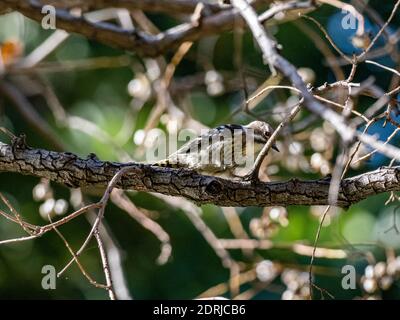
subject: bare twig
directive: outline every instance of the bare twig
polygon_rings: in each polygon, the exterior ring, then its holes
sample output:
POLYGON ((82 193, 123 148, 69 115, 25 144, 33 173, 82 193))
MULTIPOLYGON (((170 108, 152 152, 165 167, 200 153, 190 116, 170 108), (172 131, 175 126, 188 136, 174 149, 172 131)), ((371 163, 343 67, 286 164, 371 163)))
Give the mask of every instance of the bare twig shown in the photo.
POLYGON ((134 204, 124 193, 119 190, 117 190, 111 194, 111 201, 119 207, 127 212, 130 216, 141 224, 145 228, 154 234, 158 238, 161 243, 161 251, 157 261, 160 265, 165 264, 169 259, 171 255, 172 249, 170 242, 170 237, 161 226, 141 212, 134 204))
MULTIPOLYGON (((287 125, 297 114, 300 110, 303 97, 291 111, 287 117, 282 121, 272 134, 258 155, 253 166, 253 167, 247 177, 252 180, 258 178, 259 170, 264 159, 273 145, 278 135, 285 125, 287 125)), ((297 92, 300 91, 294 88, 289 88, 297 92)))

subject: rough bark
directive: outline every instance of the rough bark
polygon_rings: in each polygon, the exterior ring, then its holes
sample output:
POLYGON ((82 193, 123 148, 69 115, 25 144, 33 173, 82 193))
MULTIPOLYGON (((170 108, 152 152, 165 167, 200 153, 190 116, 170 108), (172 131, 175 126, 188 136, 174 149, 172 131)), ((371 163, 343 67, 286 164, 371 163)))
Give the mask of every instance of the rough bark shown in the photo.
MULTIPOLYGON (((98 160, 94 155, 89 155, 85 160, 72 153, 62 153, 27 147, 24 143, 19 140, 11 145, 0 143, 0 172, 11 172, 45 178, 72 188, 81 187, 105 187, 111 179, 122 167, 131 166, 131 171, 123 177, 118 187, 127 190, 132 190, 161 193, 167 195, 184 197, 193 201, 198 204, 212 203, 219 206, 277 206, 300 205, 324 205, 328 204, 329 179, 302 181, 295 179, 283 182, 261 182, 253 183, 245 181, 232 181, 210 176, 205 176, 189 170, 164 168, 138 163, 121 163, 98 160)), ((400 173, 400 167, 384 167, 342 180, 336 206, 347 207, 375 194, 391 191, 400 191, 399 177, 400 173)))

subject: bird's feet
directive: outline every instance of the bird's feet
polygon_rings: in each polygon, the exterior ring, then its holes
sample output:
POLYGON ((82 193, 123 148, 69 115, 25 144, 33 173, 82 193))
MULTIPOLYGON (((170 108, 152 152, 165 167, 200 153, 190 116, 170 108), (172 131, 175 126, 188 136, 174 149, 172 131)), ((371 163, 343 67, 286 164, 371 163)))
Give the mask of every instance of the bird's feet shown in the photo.
POLYGON ((258 176, 258 172, 255 170, 251 170, 251 171, 242 177, 243 182, 244 181, 248 181, 252 183, 258 182, 259 180, 258 176))

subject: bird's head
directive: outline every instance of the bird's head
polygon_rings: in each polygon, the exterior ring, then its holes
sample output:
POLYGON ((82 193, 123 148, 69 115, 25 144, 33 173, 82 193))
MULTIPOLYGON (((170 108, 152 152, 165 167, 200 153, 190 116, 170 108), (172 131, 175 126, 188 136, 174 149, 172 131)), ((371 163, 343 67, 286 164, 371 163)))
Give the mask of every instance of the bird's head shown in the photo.
MULTIPOLYGON (((261 144, 265 144, 271 136, 274 130, 273 129, 268 123, 261 121, 254 121, 245 126, 254 131, 254 136, 255 142, 261 144)), ((276 145, 275 142, 271 147, 275 150, 279 152, 279 150, 276 145)))

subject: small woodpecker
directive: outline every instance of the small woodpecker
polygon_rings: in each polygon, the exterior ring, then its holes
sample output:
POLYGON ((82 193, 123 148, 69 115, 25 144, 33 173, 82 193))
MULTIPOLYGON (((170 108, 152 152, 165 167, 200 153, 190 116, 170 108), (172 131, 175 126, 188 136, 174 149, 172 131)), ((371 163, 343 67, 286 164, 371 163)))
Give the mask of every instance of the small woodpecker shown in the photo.
MULTIPOLYGON (((249 160, 254 159, 255 154, 261 150, 268 140, 273 132, 272 127, 267 123, 260 121, 254 121, 246 125, 242 125, 230 124, 222 125, 210 130, 187 143, 167 158, 152 164, 156 166, 179 168, 185 168, 197 171, 199 173, 206 175, 218 176, 226 178, 240 178, 243 176, 237 174, 237 170, 245 168, 249 165, 249 160)), ((275 151, 280 151, 274 143, 272 147, 275 151)))

